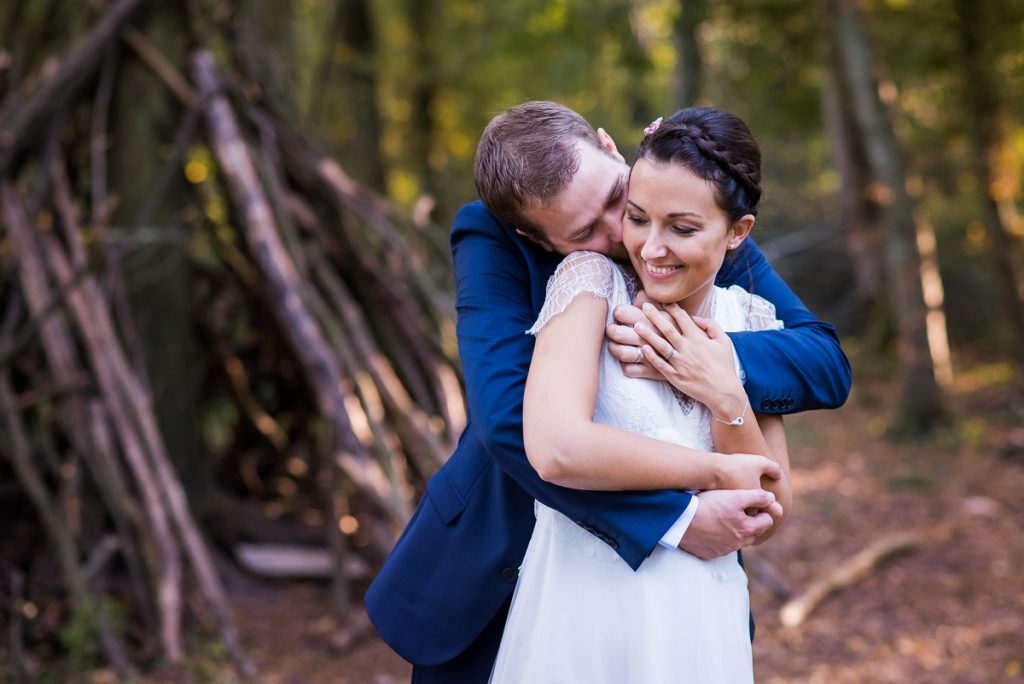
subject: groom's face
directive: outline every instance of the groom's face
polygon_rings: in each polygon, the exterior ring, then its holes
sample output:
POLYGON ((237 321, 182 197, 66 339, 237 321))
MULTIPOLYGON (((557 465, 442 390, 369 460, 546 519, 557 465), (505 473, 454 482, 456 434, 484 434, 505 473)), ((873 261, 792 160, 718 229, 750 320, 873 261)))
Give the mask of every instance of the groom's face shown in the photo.
POLYGON ((617 153, 581 142, 576 144, 580 157, 580 164, 574 177, 561 192, 548 202, 525 211, 526 217, 544 232, 551 249, 563 254, 585 250, 598 252, 615 259, 624 260, 628 257, 622 242, 622 224, 625 208, 629 168, 617 153))

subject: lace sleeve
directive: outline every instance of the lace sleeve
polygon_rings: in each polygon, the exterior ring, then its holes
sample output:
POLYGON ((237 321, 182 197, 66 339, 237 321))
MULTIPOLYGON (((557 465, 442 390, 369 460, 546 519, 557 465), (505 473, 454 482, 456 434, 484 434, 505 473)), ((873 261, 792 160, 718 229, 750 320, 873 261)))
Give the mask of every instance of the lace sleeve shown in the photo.
POLYGON ((526 333, 536 335, 551 318, 563 312, 578 295, 585 292, 599 298, 607 299, 611 297, 614 289, 614 271, 617 267, 605 256, 595 252, 580 251, 569 254, 559 265, 547 284, 545 301, 537 320, 526 333))
POLYGON ((769 301, 757 295, 752 294, 735 285, 729 288, 736 296, 742 307, 745 318, 744 330, 749 331, 780 330, 784 328, 784 323, 777 318, 775 306, 769 301))

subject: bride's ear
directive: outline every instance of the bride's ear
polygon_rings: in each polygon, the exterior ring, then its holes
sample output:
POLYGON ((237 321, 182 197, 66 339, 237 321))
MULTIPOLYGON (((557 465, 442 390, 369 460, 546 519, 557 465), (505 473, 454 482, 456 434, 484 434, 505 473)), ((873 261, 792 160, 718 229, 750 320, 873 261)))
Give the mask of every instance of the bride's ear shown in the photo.
POLYGON ((727 250, 733 250, 739 247, 750 233, 757 219, 752 214, 746 214, 731 225, 732 234, 727 245, 727 250))

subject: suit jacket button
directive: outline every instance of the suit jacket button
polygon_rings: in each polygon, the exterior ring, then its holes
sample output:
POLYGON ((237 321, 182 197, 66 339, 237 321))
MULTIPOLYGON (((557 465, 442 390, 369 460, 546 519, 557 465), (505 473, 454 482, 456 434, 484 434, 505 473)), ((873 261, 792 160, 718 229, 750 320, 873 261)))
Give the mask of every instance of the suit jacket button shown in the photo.
POLYGON ((502 576, 504 580, 511 583, 516 581, 518 576, 518 572, 515 568, 507 567, 502 570, 502 576))
POLYGON ((770 408, 770 402, 767 398, 762 400, 760 406, 762 410, 766 410, 770 408))

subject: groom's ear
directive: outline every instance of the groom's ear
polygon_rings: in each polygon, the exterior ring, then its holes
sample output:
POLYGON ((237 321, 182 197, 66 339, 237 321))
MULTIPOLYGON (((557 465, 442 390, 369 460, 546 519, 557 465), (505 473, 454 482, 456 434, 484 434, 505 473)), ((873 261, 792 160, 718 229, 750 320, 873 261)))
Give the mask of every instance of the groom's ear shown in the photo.
POLYGON ((620 154, 614 141, 608 133, 602 128, 598 128, 597 131, 598 140, 601 148, 621 162, 625 163, 624 157, 620 154))
POLYGON ((551 252, 555 251, 553 246, 546 240, 541 238, 535 234, 529 233, 517 228, 515 232, 521 236, 533 242, 541 247, 546 251, 551 252))

